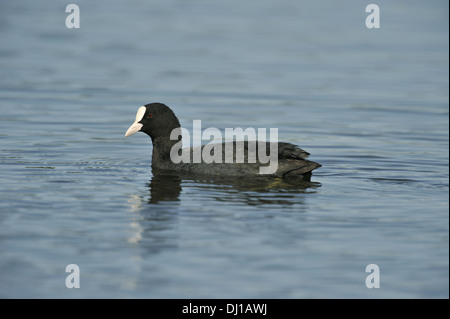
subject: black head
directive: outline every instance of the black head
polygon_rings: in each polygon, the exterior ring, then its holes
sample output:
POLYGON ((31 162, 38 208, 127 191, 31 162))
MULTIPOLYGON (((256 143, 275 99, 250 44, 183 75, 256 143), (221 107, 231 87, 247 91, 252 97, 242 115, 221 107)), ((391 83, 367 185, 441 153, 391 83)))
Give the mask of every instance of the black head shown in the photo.
POLYGON ((141 131, 149 135, 153 140, 159 137, 165 137, 169 138, 173 129, 181 127, 177 118, 171 109, 163 103, 151 103, 139 108, 137 112, 135 122, 130 127, 125 134, 125 136, 129 136, 139 131, 141 131))

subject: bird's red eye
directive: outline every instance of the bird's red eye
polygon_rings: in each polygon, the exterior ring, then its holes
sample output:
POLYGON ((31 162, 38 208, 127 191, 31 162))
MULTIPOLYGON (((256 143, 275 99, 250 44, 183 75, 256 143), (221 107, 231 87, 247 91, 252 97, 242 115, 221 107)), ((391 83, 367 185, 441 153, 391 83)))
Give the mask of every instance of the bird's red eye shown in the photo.
POLYGON ((152 113, 149 113, 147 116, 147 118, 152 118, 152 113))

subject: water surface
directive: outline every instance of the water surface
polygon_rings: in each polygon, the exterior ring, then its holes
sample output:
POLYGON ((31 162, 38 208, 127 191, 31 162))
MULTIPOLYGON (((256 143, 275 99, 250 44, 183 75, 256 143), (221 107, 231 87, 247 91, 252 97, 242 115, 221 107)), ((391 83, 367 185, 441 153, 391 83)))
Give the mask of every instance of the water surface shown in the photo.
POLYGON ((81 29, 65 28, 65 5, 57 1, 0 2, 0 170, 0 297, 10 298, 448 298, 448 140, 448 3, 439 1, 380 1, 381 29, 365 28, 365 5, 358 1, 337 2, 243 1, 170 1, 100 2, 80 1, 81 29), (192 129, 193 120, 202 119, 202 127, 277 127, 280 140, 295 143, 311 153, 311 159, 324 165, 313 174, 312 184, 294 188, 275 182, 269 185, 236 181, 153 176, 151 169, 151 142, 143 133, 123 138, 140 105, 157 101, 170 105, 185 128, 192 129), (81 272, 81 289, 68 289, 65 285, 67 264, 78 264, 81 272), (367 264, 378 264, 382 283, 380 289, 367 289, 365 284, 367 264))

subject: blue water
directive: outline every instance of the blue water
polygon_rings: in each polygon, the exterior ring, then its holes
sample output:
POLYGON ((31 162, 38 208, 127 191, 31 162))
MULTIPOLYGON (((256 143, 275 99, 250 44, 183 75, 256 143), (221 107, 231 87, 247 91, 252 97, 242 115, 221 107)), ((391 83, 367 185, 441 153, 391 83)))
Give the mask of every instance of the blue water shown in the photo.
POLYGON ((80 29, 66 29, 65 3, 54 1, 0 1, 0 298, 449 298, 449 187, 448 1, 377 1, 381 12, 380 29, 366 29, 366 4, 359 1, 203 1, 199 0, 76 2, 80 8, 80 29), (280 140, 294 143, 311 153, 311 159, 322 164, 306 189, 278 185, 243 185, 236 182, 152 177, 150 139, 142 133, 123 138, 140 105, 156 101, 166 103, 175 111, 183 127, 192 129, 192 121, 201 119, 203 128, 252 127, 278 128, 280 140), (65 284, 67 264, 78 264, 80 271, 80 288, 68 289, 65 284), (380 288, 368 289, 365 284, 367 264, 379 265, 380 288))

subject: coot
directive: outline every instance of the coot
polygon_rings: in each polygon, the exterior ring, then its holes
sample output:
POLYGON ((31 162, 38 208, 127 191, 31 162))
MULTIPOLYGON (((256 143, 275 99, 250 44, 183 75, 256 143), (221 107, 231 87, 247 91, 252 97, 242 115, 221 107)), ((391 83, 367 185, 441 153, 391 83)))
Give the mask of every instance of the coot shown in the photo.
POLYGON ((172 110, 163 103, 150 103, 138 109, 135 121, 126 132, 124 136, 129 136, 139 131, 143 132, 150 136, 153 144, 152 167, 153 171, 177 171, 185 174, 246 177, 256 176, 266 178, 280 178, 292 181, 310 181, 311 173, 314 169, 322 166, 318 163, 307 160, 309 153, 290 143, 280 142, 256 142, 242 141, 224 142, 220 144, 207 144, 207 153, 221 152, 219 161, 206 160, 201 157, 194 162, 194 153, 201 154, 206 145, 181 150, 176 147, 181 145, 181 135, 170 135, 174 129, 180 129, 180 123, 172 110), (271 163, 266 160, 260 162, 259 157, 255 160, 254 153, 258 153, 260 147, 267 156, 267 151, 275 150, 276 167, 270 174, 261 173, 264 167, 268 167, 271 163), (238 149, 243 152, 244 161, 235 159, 238 149), (232 152, 232 163, 226 162, 229 150, 237 150, 232 152), (181 160, 181 153, 188 155, 181 160))

